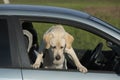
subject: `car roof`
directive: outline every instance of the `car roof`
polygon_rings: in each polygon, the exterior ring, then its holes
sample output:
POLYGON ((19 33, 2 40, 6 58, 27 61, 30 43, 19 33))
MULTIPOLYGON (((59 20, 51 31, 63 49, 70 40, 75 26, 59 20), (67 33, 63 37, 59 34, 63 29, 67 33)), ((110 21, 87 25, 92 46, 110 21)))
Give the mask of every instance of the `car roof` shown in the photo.
POLYGON ((42 6, 38 5, 40 6, 34 5, 13 5, 7 4, 4 4, 0 5, 0 15, 24 15, 35 16, 39 15, 38 16, 42 14, 42 13, 46 13, 50 15, 50 14, 54 14, 55 17, 55 14, 60 14, 67 15, 65 14, 69 15, 72 15, 83 18, 88 18, 90 15, 81 11, 79 11, 71 9, 62 8, 58 7, 46 6, 42 6))
POLYGON ((53 18, 57 16, 58 19, 58 17, 61 18, 71 20, 77 20, 81 18, 82 19, 90 20, 106 26, 107 27, 111 28, 116 31, 120 33, 120 31, 114 28, 110 25, 107 24, 101 20, 98 19, 84 12, 71 9, 58 7, 49 6, 33 5, 23 5, 7 4, 1 4, 0 7, 0 15, 8 15, 23 16, 34 16, 38 17, 42 16, 43 18, 43 16, 48 17, 46 16, 50 17, 54 17, 53 18))
POLYGON ((119 30, 112 26, 97 18, 92 16, 91 15, 84 12, 71 9, 58 7, 49 6, 33 5, 23 5, 7 4, 1 4, 0 7, 0 15, 3 16, 1 15, 12 16, 23 16, 38 17, 45 17, 58 18, 68 20, 70 20, 83 23, 88 24, 86 23, 93 25, 93 24, 96 25, 95 28, 102 29, 103 31, 108 33, 112 35, 115 33, 117 35, 116 38, 120 39, 119 34, 120 36, 120 30, 119 30), (102 25, 102 27, 99 26, 99 27, 95 24, 91 22, 99 23, 98 24, 102 25), (112 33, 111 31, 112 29, 112 33))

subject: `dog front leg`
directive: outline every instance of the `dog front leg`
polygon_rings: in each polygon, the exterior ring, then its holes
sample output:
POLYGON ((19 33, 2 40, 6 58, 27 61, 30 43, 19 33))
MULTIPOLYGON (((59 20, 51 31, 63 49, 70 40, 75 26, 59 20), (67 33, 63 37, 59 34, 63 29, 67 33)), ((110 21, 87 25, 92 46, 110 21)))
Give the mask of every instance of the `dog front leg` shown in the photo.
POLYGON ((73 49, 74 48, 67 49, 66 47, 65 52, 70 55, 75 64, 79 70, 80 71, 84 73, 86 73, 88 71, 86 67, 83 66, 80 62, 73 49))
POLYGON ((39 68, 43 60, 43 53, 40 54, 39 55, 38 53, 37 58, 35 62, 32 66, 32 67, 36 69, 37 68, 39 68))

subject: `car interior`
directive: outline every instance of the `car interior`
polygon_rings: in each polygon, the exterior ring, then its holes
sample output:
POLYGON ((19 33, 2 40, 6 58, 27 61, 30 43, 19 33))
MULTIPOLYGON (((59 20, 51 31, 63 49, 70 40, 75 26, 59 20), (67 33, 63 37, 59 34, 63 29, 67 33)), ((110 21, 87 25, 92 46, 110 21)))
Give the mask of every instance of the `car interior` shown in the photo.
POLYGON ((28 50, 28 55, 29 55, 30 63, 33 64, 35 62, 36 56, 34 52, 34 50, 38 50, 39 46, 38 46, 38 38, 37 38, 37 33, 36 33, 36 30, 33 27, 32 23, 29 22, 24 22, 22 23, 22 29, 23 29, 24 39, 25 39, 26 48, 28 48, 28 46, 30 46, 30 49, 28 50), (32 35, 28 35, 28 33, 24 33, 24 30, 27 30, 32 35), (30 39, 30 40, 29 39, 30 37, 34 37, 32 38, 33 40, 30 39), (32 44, 29 43, 32 42, 32 44), (31 41, 30 40, 31 40, 31 41), (29 45, 30 44, 30 45, 29 45))
MULTIPOLYGON (((114 68, 118 60, 117 59, 118 55, 114 52, 113 51, 113 50, 106 51, 102 50, 103 44, 104 43, 99 43, 95 48, 94 50, 85 50, 87 51, 83 50, 75 50, 78 58, 80 59, 81 63, 85 66, 90 70, 98 70, 109 71, 113 71, 114 68), (81 55, 78 54, 82 54, 82 58, 81 55)), ((68 64, 69 62, 68 66, 73 69, 76 67, 72 65, 74 65, 75 64, 71 63, 73 61, 68 60, 68 64)))
MULTIPOLYGON (((120 72, 120 47, 117 45, 111 42, 106 40, 106 46, 110 48, 111 49, 105 50, 103 48, 104 45, 103 42, 100 42, 97 44, 96 45, 93 49, 80 49, 74 48, 75 51, 77 56, 82 64, 90 70, 106 71, 113 71, 115 70, 116 72, 120 72)), ((34 50, 38 50, 39 48, 38 34, 36 33, 38 33, 33 27, 32 23, 28 22, 25 22, 22 24, 23 30, 27 30, 32 34, 33 38, 33 42, 29 51, 28 52, 29 58, 32 65, 35 62, 36 56, 34 52, 34 50), (28 27, 29 25, 29 29, 28 27)), ((68 56, 69 55, 64 55, 66 56, 68 69, 76 69, 76 67, 74 63, 72 61, 68 56)), ((26 46, 27 47, 29 43, 28 38, 29 38, 28 36, 24 34, 25 38, 26 46)))

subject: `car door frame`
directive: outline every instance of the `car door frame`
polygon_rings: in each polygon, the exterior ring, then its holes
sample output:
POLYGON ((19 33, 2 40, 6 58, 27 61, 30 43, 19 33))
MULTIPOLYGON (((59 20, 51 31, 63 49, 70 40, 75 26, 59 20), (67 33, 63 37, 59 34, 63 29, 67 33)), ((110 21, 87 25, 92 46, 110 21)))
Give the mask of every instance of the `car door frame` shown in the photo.
MULTIPOLYGON (((36 79, 34 80, 44 79, 49 80, 61 78, 59 79, 62 80, 60 79, 67 80, 74 80, 72 79, 76 80, 80 79, 85 80, 95 80, 93 79, 98 80, 107 80, 105 79, 114 80, 118 80, 118 78, 120 78, 115 72, 111 71, 98 71, 100 72, 95 71, 91 71, 91 70, 86 74, 79 73, 78 71, 65 71, 67 70, 63 71, 65 70, 61 71, 57 70, 53 71, 55 70, 51 71, 52 70, 37 69, 27 68, 23 66, 22 72, 24 80, 29 79, 29 80, 36 79), (46 76, 47 74, 47 78, 46 76), (63 77, 60 77, 61 76, 63 77)), ((101 35, 101 31, 95 31, 98 29, 93 28, 89 28, 91 27, 82 23, 81 24, 82 25, 86 27, 79 27, 80 25, 80 22, 76 22, 68 20, 56 18, 46 17, 48 18, 44 17, 36 17, 32 16, 34 17, 30 16, 21 16, 19 17, 20 19, 18 20, 29 21, 44 22, 56 23, 63 24, 71 26, 76 26, 74 27, 79 28, 93 33, 100 34, 99 36, 103 35, 103 32, 101 35)), ((109 35, 105 33, 104 38, 106 38, 107 36, 108 40, 110 40, 114 41, 115 39, 109 35)))
MULTIPOLYGON (((20 36, 16 34, 16 30, 17 28, 15 27, 19 25, 17 24, 15 24, 17 20, 15 17, 11 16, 3 16, 5 15, 1 16, 0 14, 0 18, 3 19, 5 19, 7 22, 8 35, 9 39, 10 50, 11 62, 11 66, 7 67, 9 66, 1 67, 0 68, 0 79, 3 80, 11 80, 15 79, 16 80, 22 80, 21 69, 21 65, 19 53, 20 53, 19 49, 18 45, 19 47, 17 37, 18 37, 20 36)), ((3 25, 1 28, 4 27, 3 25)))

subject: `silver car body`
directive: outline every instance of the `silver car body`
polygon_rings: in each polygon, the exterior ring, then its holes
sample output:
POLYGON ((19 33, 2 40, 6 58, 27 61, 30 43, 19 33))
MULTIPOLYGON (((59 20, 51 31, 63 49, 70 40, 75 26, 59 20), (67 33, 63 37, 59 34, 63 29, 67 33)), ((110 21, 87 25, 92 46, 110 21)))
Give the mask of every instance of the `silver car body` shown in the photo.
MULTIPOLYGON (((95 29, 92 31, 96 31, 95 33, 98 34, 103 37, 103 36, 109 40, 112 41, 117 44, 120 45, 120 31, 112 26, 92 16, 88 14, 83 12, 70 9, 61 8, 57 7, 44 6, 40 6, 24 5, 0 5, 0 16, 12 16, 25 17, 23 16, 32 17, 44 18, 40 20, 42 21, 49 22, 54 22, 56 21, 51 21, 48 19, 55 19, 59 21, 60 19, 61 21, 60 23, 71 25, 75 25, 71 23, 72 22, 76 22, 76 25, 74 26, 78 27, 78 23, 89 25, 88 29, 81 27, 81 28, 91 32, 94 33, 94 32, 91 31, 91 29, 95 29), (97 30, 101 31, 103 33, 98 33, 97 30), (63 23, 62 21, 63 19, 63 23), (71 22, 69 22, 70 20, 71 22)), ((45 70, 39 69, 41 70, 29 69, 23 68, 24 66, 24 62, 23 60, 21 68, 0 68, 0 80, 55 80, 53 79, 62 80, 119 80, 120 78, 115 72, 109 72, 105 71, 107 72, 101 71, 102 72, 92 71, 87 72, 89 73, 84 74, 80 72, 73 71, 69 71, 51 70, 45 70)))

